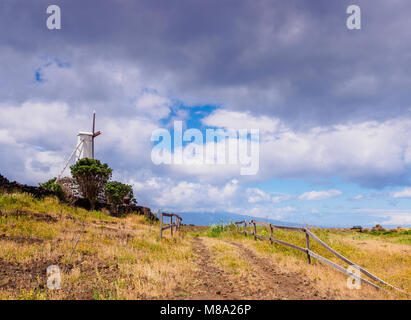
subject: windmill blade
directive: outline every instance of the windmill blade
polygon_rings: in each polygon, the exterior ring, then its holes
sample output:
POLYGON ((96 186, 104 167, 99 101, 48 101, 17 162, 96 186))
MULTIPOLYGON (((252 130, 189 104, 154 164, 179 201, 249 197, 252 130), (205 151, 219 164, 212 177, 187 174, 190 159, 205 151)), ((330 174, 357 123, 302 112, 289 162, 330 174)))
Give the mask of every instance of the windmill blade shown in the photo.
POLYGON ((93 117, 92 128, 92 132, 94 136, 95 130, 95 124, 96 112, 94 109, 93 113, 93 117))
POLYGON ((93 136, 92 139, 92 157, 94 160, 94 138, 96 137, 95 132, 95 123, 96 113, 94 109, 93 114, 92 131, 93 136))

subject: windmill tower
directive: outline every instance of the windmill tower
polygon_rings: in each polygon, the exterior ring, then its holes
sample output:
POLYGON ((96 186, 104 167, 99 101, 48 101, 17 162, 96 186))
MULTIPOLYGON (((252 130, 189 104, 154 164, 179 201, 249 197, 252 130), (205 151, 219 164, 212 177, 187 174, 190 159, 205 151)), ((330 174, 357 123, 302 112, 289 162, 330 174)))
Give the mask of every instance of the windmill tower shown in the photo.
POLYGON ((93 115, 93 117, 92 132, 79 132, 78 135, 78 140, 76 150, 76 161, 83 158, 89 158, 94 159, 94 138, 101 134, 101 131, 95 132, 95 124, 96 114, 94 110, 93 115))
POLYGON ((95 128, 96 112, 93 110, 92 131, 90 132, 79 132, 77 136, 77 144, 75 148, 66 162, 64 167, 57 178, 57 182, 60 179, 67 167, 76 154, 76 161, 80 160, 78 159, 89 158, 94 159, 94 139, 102 133, 99 131, 95 132, 95 128))

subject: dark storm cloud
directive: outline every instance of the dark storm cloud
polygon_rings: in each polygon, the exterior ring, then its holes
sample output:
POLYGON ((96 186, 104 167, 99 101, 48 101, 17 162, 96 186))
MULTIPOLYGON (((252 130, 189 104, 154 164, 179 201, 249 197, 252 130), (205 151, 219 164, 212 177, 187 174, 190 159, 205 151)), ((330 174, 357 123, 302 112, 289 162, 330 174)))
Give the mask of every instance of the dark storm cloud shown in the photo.
POLYGON ((136 66, 151 87, 161 86, 174 97, 188 104, 216 103, 231 109, 250 110, 256 113, 278 116, 296 125, 326 124, 369 119, 384 119, 408 113, 410 97, 410 31, 408 18, 411 8, 409 1, 353 1, 362 8, 362 31, 348 31, 345 25, 347 7, 352 1, 158 1, 57 1, 62 10, 62 30, 52 31, 46 29, 46 8, 51 1, 15 1, 2 1, 0 8, 0 37, 3 50, 10 64, 2 65, 3 80, 11 84, 1 91, 3 99, 23 100, 36 95, 48 99, 104 101, 117 100, 123 95, 122 90, 109 83, 96 72, 87 69, 87 64, 100 59, 109 65, 113 62, 136 66), (54 91, 26 90, 30 78, 34 79, 35 68, 39 67, 33 59, 42 56, 58 57, 74 63, 73 69, 79 66, 84 73, 78 80, 82 86, 56 86, 54 91), (19 66, 22 60, 32 64, 30 71, 19 66), (15 86, 22 81, 22 75, 26 86, 15 86))

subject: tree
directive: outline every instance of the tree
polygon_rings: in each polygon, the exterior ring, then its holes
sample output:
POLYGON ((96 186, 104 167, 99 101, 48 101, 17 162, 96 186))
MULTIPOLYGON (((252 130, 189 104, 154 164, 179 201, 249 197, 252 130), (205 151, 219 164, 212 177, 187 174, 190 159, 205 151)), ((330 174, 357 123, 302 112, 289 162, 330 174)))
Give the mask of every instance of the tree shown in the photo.
POLYGON ((40 183, 39 186, 45 189, 53 192, 57 197, 60 201, 66 201, 66 196, 60 184, 56 183, 57 178, 53 178, 44 183, 40 183))
POLYGON ((95 159, 84 158, 79 160, 74 164, 70 167, 72 175, 75 181, 84 197, 89 200, 91 206, 91 210, 94 210, 98 195, 103 191, 108 181, 112 175, 112 169, 106 164, 102 164, 99 160, 95 159))
POLYGON ((133 203, 137 201, 134 198, 132 186, 116 181, 111 181, 107 183, 105 190, 108 202, 114 206, 116 206, 122 204, 124 196, 125 197, 129 197, 133 203))

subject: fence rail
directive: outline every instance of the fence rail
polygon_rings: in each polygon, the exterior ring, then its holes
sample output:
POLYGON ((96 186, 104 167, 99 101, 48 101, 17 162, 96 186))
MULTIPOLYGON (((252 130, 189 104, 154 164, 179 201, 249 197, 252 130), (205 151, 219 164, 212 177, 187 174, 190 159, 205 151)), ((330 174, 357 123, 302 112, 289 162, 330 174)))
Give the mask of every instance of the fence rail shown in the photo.
POLYGON ((175 231, 179 231, 180 230, 182 218, 176 214, 162 213, 161 212, 160 221, 160 239, 162 239, 164 230, 170 229, 171 238, 172 236, 173 238, 173 227, 175 231), (163 226, 164 224, 163 217, 169 217, 169 224, 165 226, 163 226), (175 216, 175 220, 173 223, 173 219, 175 216))
POLYGON ((297 227, 279 226, 266 222, 255 220, 248 221, 243 220, 233 224, 237 226, 237 232, 253 236, 255 240, 266 240, 271 242, 271 244, 276 243, 298 250, 307 254, 308 263, 311 263, 311 257, 312 257, 332 267, 340 272, 357 280, 365 283, 377 289, 381 289, 381 287, 370 281, 355 274, 350 272, 343 267, 320 255, 311 251, 310 244, 310 238, 340 259, 349 265, 354 267, 366 276, 378 283, 407 294, 407 293, 400 289, 395 287, 372 274, 363 268, 357 265, 333 249, 320 239, 308 229, 297 227), (303 232, 306 236, 306 248, 305 248, 274 238, 274 229, 279 229, 289 231, 303 232), (257 224, 270 229, 270 237, 259 235, 257 233, 257 224), (251 226, 253 231, 247 231, 247 225, 251 226), (243 231, 239 229, 241 225, 244 225, 243 231))

